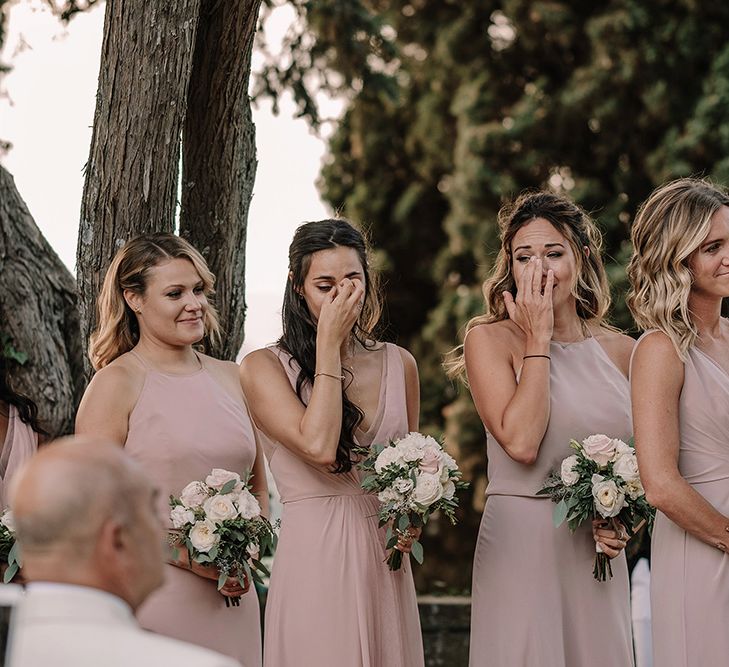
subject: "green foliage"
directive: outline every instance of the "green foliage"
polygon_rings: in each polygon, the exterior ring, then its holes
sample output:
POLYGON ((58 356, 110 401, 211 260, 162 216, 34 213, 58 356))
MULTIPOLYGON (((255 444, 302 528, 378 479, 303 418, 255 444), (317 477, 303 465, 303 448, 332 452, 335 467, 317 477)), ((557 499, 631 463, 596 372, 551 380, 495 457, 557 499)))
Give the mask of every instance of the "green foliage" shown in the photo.
POLYGON ((10 336, 4 332, 0 332, 0 355, 21 365, 24 365, 28 359, 28 355, 24 352, 16 350, 12 343, 10 336))

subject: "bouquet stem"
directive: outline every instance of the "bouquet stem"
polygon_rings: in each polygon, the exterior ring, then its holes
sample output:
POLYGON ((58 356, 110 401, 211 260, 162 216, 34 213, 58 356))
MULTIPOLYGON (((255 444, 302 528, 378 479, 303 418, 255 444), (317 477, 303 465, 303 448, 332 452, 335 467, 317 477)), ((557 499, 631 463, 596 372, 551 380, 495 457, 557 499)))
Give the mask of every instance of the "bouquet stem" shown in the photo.
POLYGON ((596 554, 593 572, 594 578, 599 581, 603 582, 613 577, 610 559, 606 554, 600 552, 596 554))
POLYGON ((388 566, 391 571, 395 571, 401 568, 402 564, 403 554, 399 549, 392 548, 386 560, 388 566))

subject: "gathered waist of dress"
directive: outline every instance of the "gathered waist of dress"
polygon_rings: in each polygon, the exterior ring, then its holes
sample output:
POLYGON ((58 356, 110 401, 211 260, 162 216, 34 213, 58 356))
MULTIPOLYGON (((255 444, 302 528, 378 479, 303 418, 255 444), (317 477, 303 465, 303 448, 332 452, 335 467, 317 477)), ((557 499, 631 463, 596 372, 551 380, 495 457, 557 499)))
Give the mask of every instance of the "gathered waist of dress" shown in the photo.
POLYGON ((361 489, 353 488, 351 492, 345 491, 328 493, 324 492, 298 496, 287 498, 282 497, 280 502, 284 505, 309 501, 325 499, 341 499, 341 500, 366 497, 371 498, 376 502, 379 502, 376 496, 361 489))

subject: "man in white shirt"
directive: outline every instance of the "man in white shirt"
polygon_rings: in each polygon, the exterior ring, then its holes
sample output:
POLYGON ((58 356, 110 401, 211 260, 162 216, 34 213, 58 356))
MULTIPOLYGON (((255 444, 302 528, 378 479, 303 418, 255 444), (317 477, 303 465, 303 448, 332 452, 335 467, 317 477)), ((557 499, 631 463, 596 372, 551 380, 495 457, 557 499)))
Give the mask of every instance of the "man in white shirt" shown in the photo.
POLYGON ((240 667, 237 661, 206 649, 143 631, 134 619, 134 610, 162 583, 163 561, 163 531, 155 510, 156 491, 136 464, 118 446, 87 438, 70 438, 45 446, 18 474, 13 484, 11 504, 23 561, 22 575, 30 582, 16 612, 11 637, 11 667, 163 667, 240 667))

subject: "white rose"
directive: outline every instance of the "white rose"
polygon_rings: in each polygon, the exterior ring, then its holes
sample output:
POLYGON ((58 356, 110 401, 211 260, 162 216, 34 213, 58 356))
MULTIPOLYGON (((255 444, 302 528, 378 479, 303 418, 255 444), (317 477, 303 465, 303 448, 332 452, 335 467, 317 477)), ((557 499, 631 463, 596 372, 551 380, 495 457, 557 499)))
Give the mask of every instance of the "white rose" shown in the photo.
POLYGON ((574 469, 579 459, 577 455, 571 455, 563 460, 561 466, 560 474, 562 482, 567 486, 571 486, 575 484, 579 481, 579 473, 574 469))
POLYGON ((415 442, 410 440, 400 441, 396 447, 404 462, 413 462, 419 460, 423 455, 424 448, 415 442))
POLYGON ((642 483, 638 477, 637 479, 626 482, 626 488, 627 494, 633 502, 645 494, 645 492, 642 483))
POLYGON ((216 526, 212 521, 206 520, 196 522, 190 532, 189 538, 194 548, 200 552, 205 553, 209 552, 213 547, 217 545, 220 540, 220 536, 215 533, 216 526))
POLYGON ((449 470, 458 470, 458 466, 456 460, 449 454, 445 451, 441 449, 440 455, 443 467, 449 470))
POLYGON ((639 479, 639 475, 637 457, 631 453, 624 453, 618 457, 613 466, 613 473, 621 477, 626 482, 630 482, 639 479))
POLYGON ((232 491, 239 492, 243 487, 240 475, 237 473, 218 468, 215 468, 206 478, 205 483, 210 487, 219 491, 229 481, 234 480, 236 484, 232 491))
POLYGON ((443 487, 441 483, 439 474, 421 473, 418 477, 413 491, 412 498, 414 502, 427 507, 438 501, 443 496, 443 487))
POLYGON ((592 492, 594 499, 596 508, 602 517, 607 518, 617 516, 623 507, 625 502, 625 496, 618 488, 614 481, 610 480, 606 480, 603 476, 595 474, 592 477, 592 492))
POLYGON ((449 480, 443 486, 443 490, 442 497, 446 499, 446 500, 450 500, 454 497, 456 489, 454 482, 449 480))
POLYGON ((586 456, 597 463, 601 467, 606 466, 608 462, 612 460, 616 450, 616 444, 615 440, 603 434, 596 434, 585 438, 582 442, 583 448, 586 456))
POLYGON ((203 504, 203 508, 205 512, 207 519, 216 523, 235 518, 239 514, 233 502, 233 496, 230 494, 217 494, 208 498, 203 504))
POLYGON ((375 462, 375 470, 377 473, 381 473, 383 469, 392 464, 402 464, 403 460, 401 454, 396 447, 387 446, 383 449, 378 456, 375 462))
POLYGON ((194 512, 190 509, 180 506, 176 506, 170 511, 170 516, 172 524, 175 529, 179 529, 188 524, 191 524, 195 522, 194 512))
POLYGON ((209 496, 208 492, 204 484, 198 481, 193 481, 186 486, 181 492, 180 499, 183 505, 188 508, 195 509, 202 506, 203 503, 209 496))
POLYGON ((0 518, 0 523, 9 531, 14 533, 16 529, 13 512, 9 509, 4 512, 0 518))
POLYGON ((249 520, 259 516, 261 513, 260 505, 254 495, 250 493, 247 489, 243 489, 237 499, 240 516, 244 519, 249 520))
POLYGON ((402 497, 397 491, 392 488, 386 488, 377 494, 378 499, 381 503, 386 504, 400 501, 402 497))
POLYGON ((634 449, 629 445, 621 440, 616 438, 614 440, 616 451, 616 457, 625 454, 634 454, 634 449))
POLYGON ((394 489, 401 494, 407 494, 412 490, 414 485, 411 479, 407 478, 401 478, 396 480, 393 484, 394 489))

